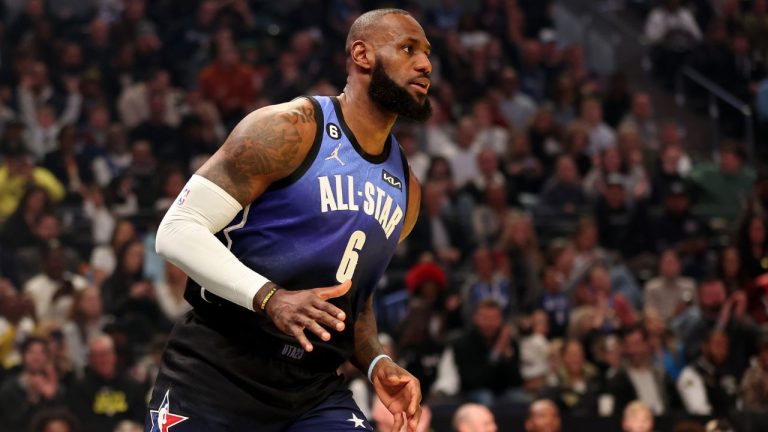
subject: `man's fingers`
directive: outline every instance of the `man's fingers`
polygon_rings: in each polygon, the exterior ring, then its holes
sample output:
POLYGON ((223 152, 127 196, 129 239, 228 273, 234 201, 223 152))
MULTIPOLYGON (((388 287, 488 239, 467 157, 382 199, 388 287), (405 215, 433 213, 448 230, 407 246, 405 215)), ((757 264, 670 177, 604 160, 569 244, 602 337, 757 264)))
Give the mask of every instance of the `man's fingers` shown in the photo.
POLYGON ((393 427, 392 432, 401 432, 402 428, 404 425, 404 419, 403 414, 404 413, 401 412, 394 414, 394 423, 393 427))
POLYGON ((323 300, 327 300, 333 298, 341 297, 347 293, 351 287, 352 281, 348 280, 335 286, 324 288, 317 288, 313 290, 315 294, 323 300))
POLYGON ((303 349, 308 352, 312 351, 313 347, 312 345, 304 333, 304 327, 297 325, 291 327, 292 331, 292 335, 296 338, 303 349))
POLYGON ((305 327, 308 330, 314 333, 324 341, 328 341, 331 337, 330 333, 314 320, 308 320, 305 327))
POLYGON ((408 431, 411 432, 416 432, 421 417, 422 411, 421 407, 417 405, 419 407, 413 415, 409 416, 408 425, 408 431))
POLYGON ((330 303, 326 301, 321 300, 317 300, 312 304, 315 308, 327 314, 333 318, 338 321, 328 326, 338 331, 343 331, 345 326, 343 322, 346 318, 346 314, 342 310, 330 303))
MULTIPOLYGON (((316 308, 309 313, 310 317, 324 326, 330 329, 338 331, 341 331, 345 328, 344 323, 335 318, 331 315, 323 310, 316 308)), ((318 300, 319 303, 326 303, 321 301, 318 300)))
POLYGON ((409 417, 415 415, 418 410, 419 412, 420 406, 420 401, 419 390, 415 382, 411 382, 413 383, 409 383, 408 388, 410 395, 410 401, 408 406, 406 412, 409 417))

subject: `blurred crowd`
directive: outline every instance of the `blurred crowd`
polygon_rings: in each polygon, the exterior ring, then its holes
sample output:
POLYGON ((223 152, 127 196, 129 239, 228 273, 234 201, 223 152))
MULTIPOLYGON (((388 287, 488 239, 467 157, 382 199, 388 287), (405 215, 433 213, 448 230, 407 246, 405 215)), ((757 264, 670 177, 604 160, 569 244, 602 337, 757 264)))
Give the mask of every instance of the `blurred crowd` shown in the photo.
MULTIPOLYGON (((683 125, 655 115, 653 99, 619 72, 604 77, 589 69, 583 46, 561 44, 551 18, 551 0, 416 1, 322 0, 267 2, 255 0, 6 0, 0 4, 0 334, 0 428, 4 431, 141 431, 148 395, 171 323, 190 309, 183 297, 186 275, 154 254, 155 227, 188 178, 215 151, 238 120, 254 109, 303 95, 335 95, 343 90, 346 76, 344 41, 349 25, 362 11, 381 6, 404 7, 423 25, 433 48, 433 116, 424 124, 397 123, 395 133, 423 187, 421 213, 411 236, 401 245, 377 292, 376 309, 383 342, 392 355, 420 379, 426 403, 526 404, 545 397, 565 416, 618 416, 644 409, 653 414, 733 418, 738 411, 760 412, 768 409, 768 343, 761 330, 768 319, 768 177, 748 164, 739 142, 724 141, 715 160, 696 160, 683 125)), ((656 15, 675 13, 691 38, 726 38, 693 50, 692 59, 705 62, 744 51, 757 74, 765 42, 765 2, 724 2, 710 13, 693 15, 670 0, 649 13, 647 31, 649 40, 671 40, 670 20, 656 15)), ((386 414, 354 368, 344 368, 361 408, 378 424, 387 424, 386 414)), ((746 75, 746 57, 727 57, 737 76, 722 67, 724 82, 752 92, 757 76, 746 75)), ((680 67, 664 48, 656 52, 656 69, 680 67)))

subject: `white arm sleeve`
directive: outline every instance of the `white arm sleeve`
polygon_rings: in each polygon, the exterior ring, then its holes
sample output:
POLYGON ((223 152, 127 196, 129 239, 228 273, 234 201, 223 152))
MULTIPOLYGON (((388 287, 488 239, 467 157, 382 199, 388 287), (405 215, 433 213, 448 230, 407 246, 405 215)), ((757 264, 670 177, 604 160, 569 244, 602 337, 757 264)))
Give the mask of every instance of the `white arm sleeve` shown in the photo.
POLYGON ((249 268, 236 258, 213 234, 227 226, 242 208, 234 198, 214 183, 199 175, 193 175, 164 217, 158 229, 156 244, 157 253, 179 267, 204 288, 218 296, 253 311, 253 299, 259 290, 269 280, 249 268))

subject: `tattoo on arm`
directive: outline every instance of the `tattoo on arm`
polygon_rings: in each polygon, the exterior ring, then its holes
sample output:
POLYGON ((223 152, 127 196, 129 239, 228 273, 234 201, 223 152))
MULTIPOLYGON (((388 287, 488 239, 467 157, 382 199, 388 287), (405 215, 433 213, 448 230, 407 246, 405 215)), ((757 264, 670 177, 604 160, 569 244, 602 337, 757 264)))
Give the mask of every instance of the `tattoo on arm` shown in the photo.
POLYGON ((378 355, 382 353, 383 349, 379 343, 377 325, 372 307, 372 298, 370 298, 356 320, 354 330, 354 343, 355 347, 352 361, 359 370, 366 374, 371 361, 378 355))
POLYGON ((303 138, 300 132, 300 125, 315 122, 313 105, 303 104, 294 109, 266 114, 244 126, 243 130, 235 132, 221 148, 221 156, 216 163, 206 169, 201 170, 201 174, 227 191, 242 204, 249 202, 254 198, 253 178, 259 176, 268 176, 287 175, 298 164, 297 157, 302 146, 303 138))

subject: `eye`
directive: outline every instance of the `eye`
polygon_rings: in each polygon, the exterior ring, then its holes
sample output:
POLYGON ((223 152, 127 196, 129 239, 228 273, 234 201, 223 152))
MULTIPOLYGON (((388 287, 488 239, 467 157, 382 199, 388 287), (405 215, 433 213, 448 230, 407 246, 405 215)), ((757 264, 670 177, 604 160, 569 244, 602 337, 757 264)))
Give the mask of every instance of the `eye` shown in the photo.
POLYGON ((413 47, 411 45, 407 45, 402 48, 404 52, 409 53, 407 54, 412 54, 413 50, 413 47))

